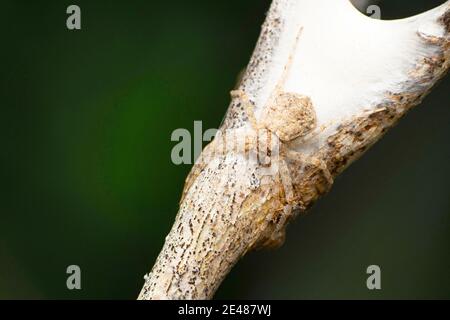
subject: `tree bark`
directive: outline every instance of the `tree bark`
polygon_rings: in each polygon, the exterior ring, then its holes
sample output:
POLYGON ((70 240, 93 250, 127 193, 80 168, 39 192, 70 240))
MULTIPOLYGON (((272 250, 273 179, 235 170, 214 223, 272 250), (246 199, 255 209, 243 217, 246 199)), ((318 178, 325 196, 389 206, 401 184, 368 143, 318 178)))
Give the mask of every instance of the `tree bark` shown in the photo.
POLYGON ((372 145, 410 109, 420 103, 433 86, 448 71, 450 51, 450 1, 433 10, 411 18, 393 21, 376 21, 363 16, 345 0, 273 0, 253 55, 239 87, 240 95, 234 94, 222 127, 213 142, 206 147, 187 179, 178 214, 162 250, 139 295, 139 299, 210 299, 233 266, 249 251, 259 247, 277 246, 283 243, 286 225, 299 213, 303 213, 319 198, 328 191, 337 176, 372 145), (310 130, 294 130, 296 115, 305 114, 306 100, 310 101, 315 114, 310 130), (277 123, 274 129, 267 119, 277 123), (284 130, 286 138, 279 134, 280 130, 284 130))

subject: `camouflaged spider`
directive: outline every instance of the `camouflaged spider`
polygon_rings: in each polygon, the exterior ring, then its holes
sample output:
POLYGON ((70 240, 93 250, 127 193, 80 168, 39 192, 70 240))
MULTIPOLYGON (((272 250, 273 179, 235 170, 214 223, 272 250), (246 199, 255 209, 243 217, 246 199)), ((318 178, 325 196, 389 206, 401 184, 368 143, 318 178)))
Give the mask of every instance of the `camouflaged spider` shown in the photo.
MULTIPOLYGON (((287 92, 283 91, 284 86, 292 65, 293 59, 302 29, 300 29, 293 48, 279 80, 271 94, 262 111, 261 118, 257 120, 255 114, 255 106, 246 93, 242 90, 234 90, 230 92, 232 99, 237 99, 243 108, 246 114, 252 128, 258 136, 259 131, 266 130, 277 137, 280 147, 277 162, 280 176, 285 190, 286 201, 291 204, 295 199, 291 176, 286 160, 291 160, 320 169, 329 186, 333 183, 333 178, 326 165, 321 159, 311 156, 306 156, 294 150, 289 147, 290 143, 302 138, 307 138, 317 127, 316 113, 311 99, 307 96, 296 93, 287 92)), ((252 146, 258 149, 259 146, 252 146)))
MULTIPOLYGON (((234 90, 230 92, 232 99, 238 101, 247 116, 251 129, 249 136, 246 130, 244 148, 238 152, 245 153, 249 150, 254 151, 268 150, 266 154, 261 156, 270 158, 268 162, 275 168, 275 174, 279 174, 285 192, 286 202, 290 205, 295 205, 296 198, 289 168, 287 162, 293 162, 300 166, 315 168, 319 170, 329 186, 333 183, 333 179, 326 165, 321 159, 311 156, 306 156, 290 148, 291 143, 300 139, 306 139, 317 127, 316 113, 311 99, 307 96, 296 93, 284 92, 283 88, 292 64, 293 56, 302 30, 300 29, 290 56, 279 80, 271 94, 263 110, 260 120, 257 120, 254 112, 255 106, 244 90, 234 90), (264 146, 260 145, 260 136, 275 136, 276 142, 264 146), (278 152, 272 152, 274 147, 280 146, 278 152)), ((205 163, 200 161, 193 169, 187 179, 183 194, 182 200, 196 176, 204 169, 205 163)), ((225 148, 219 154, 225 152, 226 147, 222 146, 221 139, 216 138, 203 152, 205 156, 216 153, 220 147, 225 148)))

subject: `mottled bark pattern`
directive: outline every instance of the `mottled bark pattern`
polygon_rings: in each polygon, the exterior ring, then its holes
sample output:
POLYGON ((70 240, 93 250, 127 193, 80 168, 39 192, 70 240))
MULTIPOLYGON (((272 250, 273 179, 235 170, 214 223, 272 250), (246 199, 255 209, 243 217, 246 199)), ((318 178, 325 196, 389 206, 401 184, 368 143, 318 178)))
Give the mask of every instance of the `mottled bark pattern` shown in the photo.
MULTIPOLYGON (((383 103, 375 106, 370 106, 370 110, 342 121, 340 125, 313 154, 306 157, 300 153, 292 155, 291 141, 283 141, 281 132, 267 124, 259 128, 251 124, 249 113, 241 99, 233 99, 221 130, 225 135, 220 135, 207 147, 187 178, 178 214, 161 252, 140 294, 139 299, 210 299, 224 278, 239 259, 249 250, 263 246, 274 246, 282 244, 286 225, 297 213, 306 211, 319 197, 328 191, 334 178, 371 146, 411 108, 419 103, 449 68, 450 44, 448 33, 450 29, 450 4, 439 20, 447 32, 442 36, 428 36, 418 32, 418 36, 433 54, 419 58, 415 69, 411 70, 409 81, 397 85, 403 89, 394 93, 386 91, 383 103), (281 145, 276 158, 269 146, 271 142, 281 145), (230 140, 234 140, 237 144, 229 146, 230 140)), ((279 34, 284 22, 280 12, 289 0, 274 0, 256 49, 239 89, 252 97, 257 97, 264 86, 262 74, 266 73, 271 54, 279 40, 279 34)), ((303 110, 305 118, 310 117, 310 125, 314 116, 312 112, 303 110)), ((279 117, 276 128, 282 129, 283 118, 279 117)), ((296 150, 300 150, 304 139, 296 142, 296 150)), ((305 127, 299 135, 303 135, 310 130, 305 127)), ((278 108, 282 110, 287 106, 273 106, 274 110, 278 108)))

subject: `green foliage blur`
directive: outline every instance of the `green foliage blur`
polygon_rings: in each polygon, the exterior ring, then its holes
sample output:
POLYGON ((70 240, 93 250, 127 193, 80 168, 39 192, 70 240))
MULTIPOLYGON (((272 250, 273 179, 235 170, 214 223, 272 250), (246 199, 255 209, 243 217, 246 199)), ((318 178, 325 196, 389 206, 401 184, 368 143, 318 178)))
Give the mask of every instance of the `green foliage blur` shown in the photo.
MULTIPOLYGON (((204 129, 218 127, 226 110, 237 75, 248 63, 270 0, 194 1, 86 1, 21 1, 3 0, 2 4, 1 35, 0 195, 0 299, 136 299, 143 283, 143 277, 153 264, 175 217, 184 180, 191 166, 171 164, 170 153, 175 143, 170 140, 171 132, 178 127, 193 130, 193 120, 202 120, 204 129), (66 7, 71 4, 80 5, 82 12, 82 30, 69 32, 66 27, 66 7), (66 267, 72 264, 80 265, 82 272, 82 290, 67 290, 66 285, 66 267)), ((450 220, 449 191, 450 83, 447 77, 428 98, 381 141, 337 180, 332 191, 305 216, 298 218, 288 229, 286 244, 276 251, 260 251, 250 254, 237 265, 217 293, 217 298, 271 298, 275 299, 350 298, 450 298, 450 220), (382 272, 382 291, 369 291, 366 287, 366 267, 372 264, 380 265, 382 272)), ((396 18, 419 12, 444 1, 381 1, 383 18, 396 18)))

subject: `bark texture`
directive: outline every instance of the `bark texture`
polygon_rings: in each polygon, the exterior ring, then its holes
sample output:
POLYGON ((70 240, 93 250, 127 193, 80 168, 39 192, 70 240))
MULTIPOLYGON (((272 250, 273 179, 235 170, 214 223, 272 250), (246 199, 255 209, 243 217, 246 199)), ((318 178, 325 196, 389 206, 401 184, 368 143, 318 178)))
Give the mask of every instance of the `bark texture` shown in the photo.
MULTIPOLYGON (((314 202, 329 190, 335 177, 362 154, 415 105, 419 104, 437 81, 444 76, 450 65, 450 6, 448 2, 428 18, 440 28, 438 33, 428 33, 415 30, 415 37, 427 50, 416 55, 416 59, 406 78, 391 88, 387 87, 382 96, 369 106, 361 106, 361 111, 340 119, 333 128, 318 127, 315 133, 321 137, 315 140, 315 135, 306 135, 291 141, 282 141, 273 131, 263 127, 257 128, 251 124, 249 113, 241 99, 233 98, 219 134, 205 149, 187 179, 176 220, 161 252, 141 291, 139 299, 210 299, 222 281, 236 262, 250 250, 261 247, 282 245, 286 224, 298 214, 305 212, 314 202)), ((273 56, 283 37, 287 37, 283 32, 289 22, 285 12, 291 1, 275 0, 272 5, 262 29, 260 38, 239 88, 250 96, 255 106, 267 96, 265 74, 276 73, 273 68, 273 56)))

